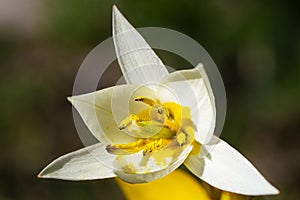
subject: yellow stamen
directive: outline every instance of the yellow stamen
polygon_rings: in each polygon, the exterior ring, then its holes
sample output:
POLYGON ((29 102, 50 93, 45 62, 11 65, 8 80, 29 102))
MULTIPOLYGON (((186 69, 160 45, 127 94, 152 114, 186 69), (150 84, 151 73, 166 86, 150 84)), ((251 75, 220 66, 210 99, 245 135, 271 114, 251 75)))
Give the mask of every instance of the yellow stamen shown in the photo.
POLYGON ((164 139, 153 140, 145 139, 140 139, 136 141, 126 144, 115 144, 107 145, 106 150, 110 153, 118 155, 125 155, 133 153, 136 153, 142 150, 143 150, 143 155, 148 155, 148 154, 161 149, 163 148, 170 143, 170 140, 164 139))
POLYGON ((119 128, 120 130, 124 129, 130 125, 134 122, 138 122, 140 120, 138 116, 133 114, 129 115, 128 117, 121 121, 120 126, 119 124, 119 128))
POLYGON ((107 151, 107 152, 118 155, 125 155, 133 153, 136 153, 141 150, 145 143, 144 139, 140 139, 136 141, 126 144, 115 144, 107 145, 106 149, 107 151))
POLYGON ((135 135, 140 138, 137 141, 126 144, 112 144, 107 146, 106 149, 109 153, 120 155, 135 153, 143 150, 143 155, 147 155, 151 153, 162 149, 173 140, 176 141, 178 146, 182 146, 194 139, 194 126, 191 120, 190 111, 188 107, 184 107, 176 103, 172 102, 160 103, 159 100, 155 100, 142 96, 137 97, 134 101, 139 101, 149 105, 149 107, 137 114, 132 114, 121 121, 119 128, 121 130, 125 129, 135 135))
POLYGON ((150 142, 143 147, 144 151, 143 149, 143 154, 144 156, 149 154, 155 151, 157 151, 163 148, 168 144, 170 143, 170 140, 162 139, 158 139, 160 140, 154 140, 150 142))
POLYGON ((176 135, 176 139, 179 145, 182 146, 185 144, 187 137, 187 136, 184 132, 180 132, 180 133, 176 135))
POLYGON ((139 96, 135 98, 135 101, 143 102, 144 103, 149 105, 150 106, 154 106, 152 105, 157 104, 155 103, 157 102, 152 99, 142 96, 139 96))

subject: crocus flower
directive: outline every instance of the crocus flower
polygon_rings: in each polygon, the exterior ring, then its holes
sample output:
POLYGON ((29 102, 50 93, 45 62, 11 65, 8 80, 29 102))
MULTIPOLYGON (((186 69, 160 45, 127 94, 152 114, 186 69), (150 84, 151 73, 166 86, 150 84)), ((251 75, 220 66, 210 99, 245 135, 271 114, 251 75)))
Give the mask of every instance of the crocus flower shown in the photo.
POLYGON ((254 166, 235 149, 219 138, 213 135, 216 121, 216 111, 213 91, 202 64, 190 70, 185 70, 169 73, 160 59, 142 37, 114 6, 113 11, 113 38, 118 61, 127 84, 115 86, 87 94, 73 96, 68 99, 77 110, 90 131, 99 141, 98 143, 65 155, 53 161, 38 176, 42 178, 51 178, 69 180, 88 180, 118 177, 130 183, 138 183, 149 182, 167 175, 183 164, 194 174, 202 180, 219 189, 236 193, 248 195, 264 195, 277 194, 278 190, 274 187, 258 172, 254 166))

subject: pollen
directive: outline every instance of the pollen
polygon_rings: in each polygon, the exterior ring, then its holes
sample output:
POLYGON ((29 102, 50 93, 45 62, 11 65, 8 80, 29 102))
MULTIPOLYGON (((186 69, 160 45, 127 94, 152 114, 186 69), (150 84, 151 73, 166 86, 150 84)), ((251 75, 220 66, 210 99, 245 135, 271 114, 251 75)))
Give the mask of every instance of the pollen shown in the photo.
POLYGON ((158 139, 160 140, 154 140, 150 142, 143 147, 143 155, 146 156, 144 155, 149 155, 151 153, 155 151, 157 151, 165 147, 170 141, 168 140, 162 139, 158 139))

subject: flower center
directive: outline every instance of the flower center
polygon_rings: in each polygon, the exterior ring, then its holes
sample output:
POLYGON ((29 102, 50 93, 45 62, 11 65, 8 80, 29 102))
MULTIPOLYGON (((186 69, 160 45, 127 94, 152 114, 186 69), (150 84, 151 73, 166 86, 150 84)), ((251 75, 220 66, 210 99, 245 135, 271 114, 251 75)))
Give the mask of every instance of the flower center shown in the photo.
POLYGON ((110 153, 118 155, 126 155, 142 151, 144 156, 156 151, 160 150, 168 146, 176 146, 180 147, 193 141, 195 128, 191 118, 189 107, 183 106, 174 102, 168 102, 162 103, 158 100, 151 99, 143 96, 139 96, 135 98, 135 102, 140 102, 148 105, 148 108, 136 114, 131 114, 120 122, 119 129, 121 130, 128 131, 138 139, 136 141, 125 144, 115 144, 107 145, 106 150, 110 153))

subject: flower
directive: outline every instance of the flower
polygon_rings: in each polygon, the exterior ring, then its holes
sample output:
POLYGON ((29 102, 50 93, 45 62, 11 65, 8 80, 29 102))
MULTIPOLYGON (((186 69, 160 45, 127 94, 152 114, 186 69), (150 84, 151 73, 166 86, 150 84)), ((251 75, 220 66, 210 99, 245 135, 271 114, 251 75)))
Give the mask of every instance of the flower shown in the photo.
POLYGON ((77 110, 90 131, 100 142, 74 152, 65 155, 55 160, 46 167, 38 176, 42 178, 52 178, 68 180, 86 180, 110 178, 117 176, 123 180, 132 183, 138 183, 149 182, 167 175, 183 164, 194 174, 202 180, 219 189, 231 192, 248 195, 263 195, 278 194, 278 190, 269 183, 255 168, 250 162, 231 146, 219 138, 213 135, 216 121, 216 112, 214 96, 209 80, 201 63, 193 69, 174 72, 169 74, 165 66, 142 37, 114 6, 113 11, 113 37, 118 61, 127 84, 115 86, 87 94, 67 98, 77 110))

